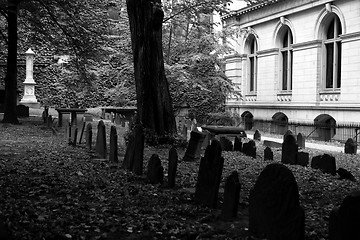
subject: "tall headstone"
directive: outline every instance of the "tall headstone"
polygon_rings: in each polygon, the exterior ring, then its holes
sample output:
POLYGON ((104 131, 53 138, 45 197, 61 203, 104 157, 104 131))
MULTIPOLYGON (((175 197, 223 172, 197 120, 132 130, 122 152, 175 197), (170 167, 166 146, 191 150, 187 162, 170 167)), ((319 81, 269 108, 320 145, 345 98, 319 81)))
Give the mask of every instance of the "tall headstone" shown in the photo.
POLYGON ((353 138, 348 138, 346 142, 345 143, 344 152, 347 154, 357 154, 357 143, 355 142, 353 138))
POLYGON ((327 173, 334 175, 336 174, 336 162, 335 157, 331 156, 327 154, 323 154, 323 155, 316 156, 312 158, 311 165, 312 168, 316 169, 320 169, 322 172, 327 173))
POLYGON ((158 155, 157 154, 153 154, 150 159, 148 163, 147 170, 147 181, 148 179, 149 183, 154 184, 163 183, 163 168, 161 164, 161 161, 158 155))
POLYGON ((296 164, 297 155, 298 151, 298 145, 297 145, 295 137, 292 135, 290 134, 286 136, 284 141, 282 144, 282 151, 281 162, 287 164, 296 164))
POLYGON ((234 151, 238 151, 242 152, 243 151, 242 147, 243 149, 243 145, 241 139, 242 138, 240 138, 236 136, 234 142, 234 151))
POLYGON ((85 138, 86 142, 86 146, 90 151, 92 148, 92 124, 90 123, 88 123, 86 127, 85 138))
POLYGON ((264 160, 273 160, 273 152, 270 147, 266 147, 264 150, 264 160))
POLYGON ((335 208, 331 211, 330 215, 329 226, 329 240, 341 240, 356 239, 360 239, 360 228, 359 230, 360 222, 360 191, 356 191, 346 196, 339 208, 335 208))
POLYGON ((238 209, 240 195, 241 185, 239 179, 238 173, 237 171, 233 171, 230 176, 227 177, 225 182, 224 197, 223 205, 222 206, 221 217, 226 220, 230 220, 237 217, 237 213, 238 209))
POLYGON ((205 133, 200 132, 196 131, 192 131, 191 134, 190 140, 184 156, 183 159, 183 161, 196 161, 200 159, 201 147, 206 135, 205 133))
POLYGON ((178 154, 176 148, 172 147, 169 152, 168 163, 168 187, 170 188, 174 188, 175 186, 176 180, 176 176, 178 160, 178 154))
POLYGON ((104 159, 107 157, 106 137, 106 132, 104 122, 101 120, 100 120, 97 127, 97 135, 95 149, 96 152, 99 156, 100 157, 104 159))
POLYGON ((143 166, 144 148, 144 144, 145 138, 142 125, 137 123, 133 131, 130 135, 128 144, 126 150, 122 166, 126 169, 131 171, 138 175, 142 175, 143 173, 143 166))
POLYGON ((231 140, 225 136, 221 136, 220 139, 220 143, 223 151, 233 151, 233 144, 231 140))
POLYGON ((110 162, 115 163, 119 162, 118 161, 118 137, 116 127, 113 125, 110 130, 110 143, 109 158, 110 162))
POLYGON ((254 133, 253 138, 254 140, 261 141, 261 134, 259 130, 257 128, 254 133))
POLYGON ((302 135, 304 134, 298 133, 297 137, 297 141, 298 147, 303 148, 301 149, 305 149, 305 137, 302 135))
POLYGON ((249 230, 254 236, 269 239, 280 239, 303 240, 305 233, 305 216, 303 208, 299 205, 299 198, 298 187, 294 176, 290 170, 285 165, 277 163, 267 165, 258 178, 254 186, 250 191, 249 204, 249 230))
POLYGON ((201 158, 196 186, 195 195, 195 202, 212 208, 216 208, 217 204, 219 187, 224 163, 224 159, 221 155, 221 145, 219 141, 214 139, 211 144, 206 148, 204 157, 201 158))

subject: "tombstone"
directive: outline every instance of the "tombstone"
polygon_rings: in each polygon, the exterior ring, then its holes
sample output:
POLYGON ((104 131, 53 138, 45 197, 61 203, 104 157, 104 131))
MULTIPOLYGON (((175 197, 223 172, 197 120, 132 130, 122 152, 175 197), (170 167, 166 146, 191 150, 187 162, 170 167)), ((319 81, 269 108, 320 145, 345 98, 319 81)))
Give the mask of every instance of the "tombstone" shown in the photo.
POLYGON ((192 131, 191 134, 190 140, 187 147, 185 154, 183 158, 183 161, 196 161, 200 159, 200 155, 202 143, 204 141, 206 134, 201 132, 196 131, 192 131))
POLYGON ((157 154, 153 154, 150 159, 148 163, 147 170, 147 181, 148 179, 149 183, 154 184, 163 183, 163 168, 161 164, 161 161, 158 155, 157 154))
POLYGON ((101 119, 98 124, 97 131, 97 135, 95 149, 96 152, 101 158, 106 159, 107 154, 106 141, 106 132, 104 123, 101 119))
POLYGON ((322 172, 327 173, 334 175, 336 174, 336 162, 335 157, 331 156, 327 154, 323 154, 323 155, 316 156, 312 158, 311 165, 312 168, 316 169, 320 169, 322 172))
POLYGON ((206 149, 208 145, 210 145, 212 139, 214 139, 215 135, 206 130, 205 130, 202 132, 206 134, 206 135, 201 147, 201 149, 206 149))
POLYGON ((357 154, 357 143, 353 140, 355 139, 350 138, 349 137, 345 143, 344 152, 347 154, 357 154))
POLYGON ((292 135, 295 139, 295 137, 292 131, 291 130, 287 130, 283 136, 283 140, 284 142, 286 138, 288 135, 292 135))
POLYGON ((254 140, 261 141, 261 134, 259 130, 257 128, 254 133, 253 138, 254 140))
POLYGON ((88 123, 86 127, 85 138, 86 143, 86 147, 90 150, 92 149, 92 124, 90 123, 88 123))
POLYGON ((297 138, 297 143, 299 148, 305 149, 305 137, 300 133, 298 133, 297 138))
POLYGON ((234 142, 234 151, 238 151, 242 152, 243 151, 242 147, 243 148, 242 142, 241 138, 240 138, 236 136, 234 142))
POLYGON ((204 157, 201 158, 196 186, 195 195, 195 202, 206 206, 212 208, 216 208, 217 204, 219 187, 224 163, 224 159, 221 155, 221 145, 218 140, 214 139, 211 144, 206 148, 204 157))
POLYGON ((360 232, 359 228, 360 224, 360 191, 350 193, 348 196, 346 196, 339 208, 337 207, 332 210, 330 214, 329 227, 329 240, 341 240, 356 239, 360 239, 360 232))
POLYGON ((142 125, 140 124, 136 124, 135 128, 129 136, 129 142, 128 142, 124 158, 122 165, 123 167, 124 168, 133 172, 138 175, 142 175, 143 171, 143 164, 144 148, 144 144, 145 138, 142 125))
POLYGON ((19 105, 17 105, 16 108, 17 116, 20 117, 29 117, 29 107, 21 104, 19 105))
POLYGON ((227 177, 225 182, 224 197, 223 205, 222 206, 221 217, 226 220, 230 220, 236 218, 238 209, 240 195, 241 185, 239 179, 238 173, 237 171, 233 171, 230 176, 227 177))
POLYGON ((243 151, 245 154, 254 158, 256 158, 256 145, 254 141, 252 140, 251 140, 248 142, 243 144, 243 151))
POLYGON ((169 152, 168 163, 168 187, 170 188, 174 188, 175 186, 176 180, 176 176, 178 160, 178 154, 176 148, 172 147, 169 152))
POLYGON ((220 143, 223 151, 233 151, 233 145, 231 140, 225 136, 221 136, 220 139, 220 143))
POLYGON ((273 150, 272 152, 271 148, 267 147, 264 149, 264 160, 273 160, 273 150))
POLYGON ((117 131, 115 126, 111 126, 110 133, 110 145, 109 158, 110 162, 115 163, 119 162, 118 161, 118 138, 117 131))
POLYGON ((286 135, 285 139, 282 145, 282 151, 281 162, 285 164, 296 164, 296 159, 298 151, 298 145, 297 145, 295 137, 293 135, 287 134, 289 135, 286 135))
POLYGON ((309 163, 309 153, 305 152, 299 152, 298 151, 297 156, 296 164, 302 166, 307 167, 309 163))
POLYGON ((298 187, 294 176, 290 170, 285 165, 277 163, 273 163, 266 166, 259 176, 254 186, 250 191, 249 202, 249 230, 251 234, 262 239, 280 239, 303 240, 305 236, 305 214, 303 209, 299 203, 299 198, 298 187))
POLYGON ((355 182, 357 181, 353 175, 347 170, 343 168, 340 168, 336 171, 339 176, 339 178, 340 180, 345 179, 347 179, 351 181, 355 182))

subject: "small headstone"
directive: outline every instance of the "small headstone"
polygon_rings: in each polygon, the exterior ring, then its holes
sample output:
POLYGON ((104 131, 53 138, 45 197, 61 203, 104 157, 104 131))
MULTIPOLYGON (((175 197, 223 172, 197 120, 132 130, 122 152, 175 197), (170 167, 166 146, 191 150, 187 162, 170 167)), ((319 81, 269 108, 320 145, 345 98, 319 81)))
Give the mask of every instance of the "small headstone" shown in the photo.
POLYGON ((147 180, 152 184, 154 184, 163 183, 163 168, 161 164, 161 161, 158 155, 157 154, 153 154, 150 159, 148 163, 147 170, 147 180))
POLYGON ((309 163, 309 153, 305 152, 298 152, 297 155, 297 160, 296 164, 302 166, 307 167, 309 163))
POLYGON ((221 136, 220 139, 220 143, 223 151, 233 151, 233 144, 231 140, 225 136, 221 136))
POLYGON ((29 107, 21 104, 19 105, 17 105, 16 108, 17 116, 20 117, 29 117, 29 107))
POLYGON ((196 161, 200 159, 200 155, 202 143, 204 141, 206 134, 201 132, 196 131, 192 131, 191 134, 190 140, 187 147, 185 154, 183 158, 183 161, 196 161))
POLYGON ((356 191, 346 196, 341 205, 340 208, 335 208, 331 211, 330 215, 329 226, 329 240, 337 240, 360 239, 360 232, 359 228, 360 224, 360 191, 356 191))
POLYGON ((223 205, 222 206, 221 217, 226 220, 230 220, 237 217, 237 213, 238 209, 240 194, 241 187, 239 179, 238 172, 237 171, 233 171, 230 176, 227 177, 225 182, 224 197, 223 205))
POLYGON ((287 130, 283 136, 283 140, 284 142, 286 138, 288 135, 292 135, 295 139, 295 137, 292 131, 291 130, 287 130))
POLYGON ((337 171, 338 175, 339 175, 339 179, 347 179, 351 181, 356 182, 356 180, 352 173, 347 170, 343 168, 339 168, 337 171))
POLYGON ((115 163, 119 162, 118 161, 118 138, 117 131, 115 126, 111 126, 110 133, 110 143, 109 158, 110 162, 115 163))
POLYGON ((252 140, 251 140, 248 142, 243 144, 243 151, 245 154, 254 158, 256 158, 256 145, 254 141, 252 140))
POLYGON ((259 130, 257 128, 254 133, 253 138, 254 140, 261 141, 261 134, 259 130))
POLYGON ((299 148, 305 149, 305 137, 300 133, 298 133, 297 138, 297 143, 299 148))
POLYGON ((234 151, 238 151, 242 152, 244 150, 242 149, 243 147, 242 143, 241 138, 240 138, 236 136, 234 142, 234 151))
POLYGON ((137 123, 132 133, 130 134, 129 139, 124 158, 122 165, 123 167, 124 168, 133 172, 138 175, 142 175, 143 173, 143 164, 144 148, 144 144, 145 138, 142 125, 137 123))
POLYGON ((176 148, 172 147, 169 152, 168 165, 168 187, 170 188, 174 188, 175 186, 176 180, 176 176, 178 160, 178 154, 176 148))
POLYGON ((106 132, 104 123, 101 119, 98 124, 97 131, 97 135, 95 149, 96 152, 101 158, 106 159, 107 154, 106 141, 106 132))
POLYGON ((273 150, 272 152, 271 148, 267 147, 264 149, 264 160, 273 160, 273 150))
POLYGON ((347 154, 357 154, 357 143, 353 140, 355 139, 350 138, 349 137, 345 143, 344 152, 347 154))
POLYGON ((221 145, 218 140, 214 139, 211 144, 206 148, 204 157, 201 158, 196 186, 195 195, 195 202, 212 208, 216 208, 217 204, 219 187, 224 163, 224 159, 221 155, 221 145))
POLYGON ((298 145, 297 145, 295 137, 292 135, 290 134, 286 136, 284 141, 282 145, 282 151, 281 162, 287 164, 296 164, 296 159, 298 151, 298 145))
POLYGON ((90 123, 88 123, 86 127, 85 136, 86 146, 90 151, 92 148, 92 124, 90 123))
POLYGON ((305 233, 305 216, 303 208, 299 205, 299 196, 297 183, 293 174, 285 165, 277 163, 267 165, 258 178, 253 188, 250 192, 249 201, 249 231, 256 237, 261 237, 261 239, 280 239, 303 240, 305 233))
POLYGON ((335 157, 331 156, 327 154, 323 154, 323 155, 316 156, 312 158, 311 165, 312 168, 316 169, 320 169, 322 172, 327 173, 334 175, 336 174, 336 162, 335 157))

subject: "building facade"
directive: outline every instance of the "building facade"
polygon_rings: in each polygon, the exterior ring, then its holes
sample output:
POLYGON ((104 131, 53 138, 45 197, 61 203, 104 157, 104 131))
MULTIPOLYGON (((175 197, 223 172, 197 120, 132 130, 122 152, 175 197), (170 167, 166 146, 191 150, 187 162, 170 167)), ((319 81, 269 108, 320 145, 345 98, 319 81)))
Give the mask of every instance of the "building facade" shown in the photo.
MULTIPOLYGON (((226 74, 236 85, 241 97, 230 96, 227 101, 227 109, 242 116, 246 129, 253 128, 257 122, 266 122, 270 131, 282 133, 293 126, 312 126, 312 128, 305 128, 301 131, 329 140, 336 137, 336 127, 354 124, 360 121, 360 0, 274 0, 268 2, 244 8, 222 17, 223 24, 227 27, 233 29, 235 34, 229 41, 234 48, 234 53, 226 56, 226 74), (315 128, 323 124, 327 127, 315 128)), ((357 134, 353 131, 349 136, 357 134)))

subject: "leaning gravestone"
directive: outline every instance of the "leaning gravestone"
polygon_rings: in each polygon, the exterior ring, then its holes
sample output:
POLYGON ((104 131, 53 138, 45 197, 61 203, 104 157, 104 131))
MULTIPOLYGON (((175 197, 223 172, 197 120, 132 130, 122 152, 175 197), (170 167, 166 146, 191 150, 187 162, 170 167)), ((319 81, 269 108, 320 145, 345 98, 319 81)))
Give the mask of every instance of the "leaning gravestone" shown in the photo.
POLYGON ((285 165, 277 163, 267 165, 258 178, 253 188, 250 192, 249 203, 249 231, 257 237, 269 239, 303 240, 305 233, 305 216, 303 208, 299 205, 299 198, 298 187, 294 176, 290 170, 285 165))
POLYGON ((220 143, 223 151, 233 151, 233 144, 231 140, 225 136, 221 136, 220 139, 220 143))
POLYGON ((309 153, 305 152, 298 152, 297 155, 297 159, 296 164, 302 166, 307 167, 309 163, 309 153))
POLYGON ((224 159, 221 155, 221 145, 219 141, 214 139, 211 144, 206 148, 204 157, 201 158, 196 186, 195 195, 195 202, 212 208, 216 208, 217 204, 219 187, 224 163, 224 159))
POLYGON ((323 155, 316 156, 312 158, 311 165, 312 168, 316 169, 320 169, 322 172, 327 173, 334 175, 336 174, 336 162, 335 157, 331 156, 327 154, 323 154, 323 155))
POLYGON ((256 158, 256 146, 255 141, 251 140, 248 142, 243 144, 243 152, 247 155, 251 157, 256 158))
POLYGON ((234 151, 238 151, 242 152, 244 150, 242 149, 243 147, 242 143, 241 138, 240 138, 236 136, 234 142, 234 151))
POLYGON ((163 168, 161 164, 161 161, 158 155, 157 154, 153 154, 150 159, 148 163, 147 170, 147 181, 148 179, 149 183, 154 184, 163 183, 163 168))
POLYGON ((144 141, 145 139, 142 125, 138 123, 135 127, 135 128, 131 134, 129 136, 129 140, 122 165, 123 167, 124 168, 133 172, 138 175, 142 175, 143 171, 143 167, 144 145, 144 141))
POLYGON ((346 196, 341 205, 340 208, 335 208, 331 211, 330 215, 329 226, 329 240, 351 240, 360 239, 360 232, 359 228, 360 224, 360 191, 356 191, 346 196))
POLYGON ((348 138, 345 144, 344 151, 347 154, 356 154, 357 152, 357 143, 353 140, 355 139, 349 138, 348 138))
POLYGON ((221 217, 226 220, 230 220, 237 217, 237 213, 238 209, 240 194, 241 187, 239 179, 238 172, 237 171, 233 171, 230 176, 227 177, 225 182, 224 197, 223 205, 222 206, 221 217))
POLYGON ((88 123, 86 127, 85 138, 86 143, 86 147, 90 150, 92 149, 92 124, 90 123, 88 123))
POLYGON ((201 132, 195 131, 191 131, 190 138, 190 140, 184 156, 183 159, 183 161, 196 161, 200 159, 200 155, 202 143, 204 140, 206 136, 206 134, 201 132))
POLYGON ((294 136, 289 134, 289 135, 286 136, 284 141, 282 145, 282 151, 281 162, 287 164, 296 164, 296 159, 298 151, 298 146, 296 142, 296 140, 294 136))
POLYGON ((106 134, 104 122, 101 119, 98 124, 97 131, 97 136, 95 148, 96 153, 102 158, 105 159, 107 155, 106 140, 106 134))
POLYGON ((176 176, 178 160, 178 154, 176 148, 172 147, 169 152, 168 165, 168 187, 170 188, 174 188, 175 186, 176 180, 176 176))
POLYGON ((261 134, 259 130, 257 128, 254 133, 253 138, 254 140, 261 141, 261 134))
POLYGON ((115 126, 111 126, 110 133, 110 143, 109 158, 110 162, 115 163, 119 162, 118 161, 118 138, 117 131, 115 126))
POLYGON ((305 149, 305 137, 300 133, 298 133, 297 137, 297 141, 298 147, 303 148, 301 149, 305 149))
POLYGON ((267 147, 264 149, 264 160, 273 160, 273 150, 272 152, 271 148, 267 147))

